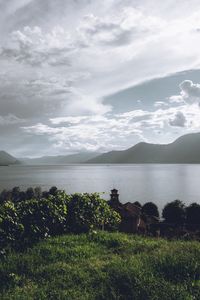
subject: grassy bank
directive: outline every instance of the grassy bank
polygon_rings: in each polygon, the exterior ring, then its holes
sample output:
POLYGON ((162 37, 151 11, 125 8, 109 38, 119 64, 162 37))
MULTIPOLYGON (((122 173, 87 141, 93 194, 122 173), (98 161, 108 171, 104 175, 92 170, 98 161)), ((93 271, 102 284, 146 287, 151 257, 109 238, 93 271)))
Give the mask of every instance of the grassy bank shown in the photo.
POLYGON ((0 262, 0 299, 65 299, 69 300, 118 299, 163 299, 189 300, 196 299, 200 299, 200 244, 196 242, 169 241, 116 233, 97 232, 92 234, 74 235, 67 235, 49 239, 39 243, 29 250, 24 253, 11 253, 7 258, 0 262))

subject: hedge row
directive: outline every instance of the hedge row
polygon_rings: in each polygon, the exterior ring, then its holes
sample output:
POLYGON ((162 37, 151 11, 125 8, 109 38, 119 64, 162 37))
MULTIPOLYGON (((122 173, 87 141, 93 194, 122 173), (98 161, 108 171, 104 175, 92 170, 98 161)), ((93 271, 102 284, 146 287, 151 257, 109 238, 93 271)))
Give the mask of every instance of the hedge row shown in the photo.
POLYGON ((120 222, 120 218, 119 214, 112 210, 105 200, 101 199, 100 195, 96 193, 92 194, 80 194, 68 195, 63 191, 57 191, 54 195, 48 194, 46 198, 23 200, 25 201, 17 202, 7 201, 0 205, 0 250, 2 254, 5 252, 6 248, 22 249, 41 239, 51 236, 60 235, 64 233, 76 233, 87 232, 92 229, 104 229, 112 230, 116 228, 120 222))

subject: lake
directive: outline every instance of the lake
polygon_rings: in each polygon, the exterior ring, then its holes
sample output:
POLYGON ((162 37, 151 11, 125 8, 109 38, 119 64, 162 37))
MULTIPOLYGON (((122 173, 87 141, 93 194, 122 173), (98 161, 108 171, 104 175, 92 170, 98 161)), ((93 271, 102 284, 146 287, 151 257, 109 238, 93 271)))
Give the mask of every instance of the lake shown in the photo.
POLYGON ((186 164, 182 165, 148 164, 132 164, 128 165, 66 165, 62 166, 58 165, 54 166, 18 166, 0 167, 0 190, 12 188, 18 186, 24 189, 30 186, 34 187, 39 185, 44 190, 49 188, 54 185, 61 189, 65 189, 67 193, 82 192, 106 192, 103 196, 105 199, 109 199, 110 190, 115 187, 119 190, 121 202, 133 201, 140 201, 142 204, 148 201, 152 201, 156 203, 160 209, 168 202, 177 199, 183 200, 187 205, 192 202, 196 202, 200 203, 200 165, 190 165, 186 164))

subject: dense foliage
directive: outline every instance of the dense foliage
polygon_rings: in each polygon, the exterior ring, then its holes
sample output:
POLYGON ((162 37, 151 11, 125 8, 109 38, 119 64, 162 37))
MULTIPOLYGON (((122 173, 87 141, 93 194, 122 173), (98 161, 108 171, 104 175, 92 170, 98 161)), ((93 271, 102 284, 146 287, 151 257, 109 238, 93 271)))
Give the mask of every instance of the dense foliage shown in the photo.
POLYGON ((177 224, 184 224, 186 220, 186 209, 184 204, 179 200, 175 200, 175 201, 168 203, 164 208, 162 214, 163 218, 167 221, 166 222, 177 224))
POLYGON ((53 196, 49 195, 48 198, 36 199, 32 199, 21 202, 17 205, 18 211, 20 218, 20 220, 24 227, 23 237, 26 239, 36 240, 40 238, 45 238, 45 237, 54 235, 61 234, 67 231, 67 224, 69 196, 65 195, 65 193, 58 193, 57 196, 53 196))
POLYGON ((93 229, 104 229, 105 227, 108 229, 113 229, 117 227, 120 222, 120 216, 114 211, 110 207, 106 201, 102 199, 99 194, 82 194, 68 195, 63 191, 59 191, 56 187, 52 187, 48 192, 43 192, 39 189, 28 188, 26 192, 21 192, 19 188, 15 188, 11 191, 3 191, 0 197, 1 201, 0 210, 0 250, 2 254, 4 251, 8 247, 21 249, 39 240, 50 236, 54 236, 69 232, 87 232, 93 229))
POLYGON ((0 251, 3 251, 3 249, 10 245, 12 247, 16 246, 16 242, 20 240, 21 240, 24 229, 24 227, 20 220, 20 218, 17 209, 13 203, 9 201, 0 206, 0 251))
MULTIPOLYGON (((95 193, 91 194, 78 194, 68 195, 63 191, 58 190, 55 186, 48 191, 42 191, 40 187, 33 188, 29 188, 25 191, 21 191, 19 187, 14 187, 11 191, 3 190, 0 194, 0 255, 5 252, 5 248, 14 248, 21 249, 41 239, 51 236, 60 235, 66 233, 82 233, 90 231, 94 229, 109 230, 116 230, 121 221, 120 215, 111 208, 105 200, 101 198, 99 194, 95 193)), ((167 204, 164 208, 162 214, 164 227, 161 227, 161 235, 169 237, 177 237, 185 234, 178 231, 179 226, 186 225, 187 230, 191 230, 194 232, 200 230, 200 204, 193 203, 187 207, 179 200, 176 200, 167 204)), ((159 216, 158 208, 154 203, 148 202, 142 206, 138 201, 134 203, 142 208, 142 216, 159 216)))
POLYGON ((193 227, 197 227, 200 228, 200 205, 196 203, 193 203, 187 207, 186 210, 186 220, 187 224, 193 227))
POLYGON ((103 229, 106 227, 107 228, 113 229, 120 223, 120 219, 119 214, 112 210, 105 200, 101 199, 99 194, 96 193, 92 194, 73 194, 69 206, 69 228, 72 228, 73 231, 78 233, 82 232, 86 232, 92 229, 99 228, 103 229))
POLYGON ((144 204, 142 208, 142 212, 145 214, 146 214, 150 216, 159 217, 159 213, 158 208, 153 202, 148 202, 144 204))
MULTIPOLYGON (((0 299, 7 299, 95 299, 99 300, 110 299, 163 300, 173 299, 179 300, 200 299, 200 247, 198 242, 170 241, 117 233, 106 233, 101 229, 116 230, 121 221, 120 217, 99 194, 81 194, 67 195, 64 191, 60 191, 54 186, 48 191, 43 191, 39 188, 28 188, 25 192, 16 187, 9 191, 4 190, 0 195, 0 299), (34 242, 47 238, 50 238, 34 246, 34 242), (26 250, 22 252, 10 251, 13 249, 26 250), (78 236, 71 233, 85 233, 78 236), (33 245, 32 249, 27 249, 28 245, 33 245)), ((188 228, 196 229, 200 224, 200 205, 193 203, 187 207, 179 200, 166 204, 163 210, 164 225, 173 224, 177 227, 187 224, 188 228)), ((157 206, 151 202, 141 207, 140 203, 134 203, 142 208, 142 213, 151 216, 157 215, 157 206)))
POLYGON ((94 300, 114 300, 118 299, 127 300, 200 300, 200 247, 199 242, 168 241, 163 239, 156 239, 119 233, 95 232, 86 234, 74 235, 72 234, 51 238, 39 243, 25 253, 11 253, 6 260, 0 262, 0 299, 19 300, 24 299, 28 300, 35 299, 43 300, 47 299, 94 300))

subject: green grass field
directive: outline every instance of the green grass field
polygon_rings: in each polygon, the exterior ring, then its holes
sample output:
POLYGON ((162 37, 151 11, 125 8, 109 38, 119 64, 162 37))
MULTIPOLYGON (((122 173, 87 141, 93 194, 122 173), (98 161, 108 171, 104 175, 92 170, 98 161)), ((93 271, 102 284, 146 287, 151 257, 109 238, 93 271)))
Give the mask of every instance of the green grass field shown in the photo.
POLYGON ((39 243, 29 250, 24 253, 11 253, 7 258, 0 262, 0 299, 27 299, 52 299, 83 300, 104 299, 108 300, 117 299, 140 299, 185 300, 200 299, 200 246, 199 242, 179 241, 169 241, 161 239, 155 239, 118 233, 97 232, 97 233, 78 235, 67 235, 46 240, 39 243))

